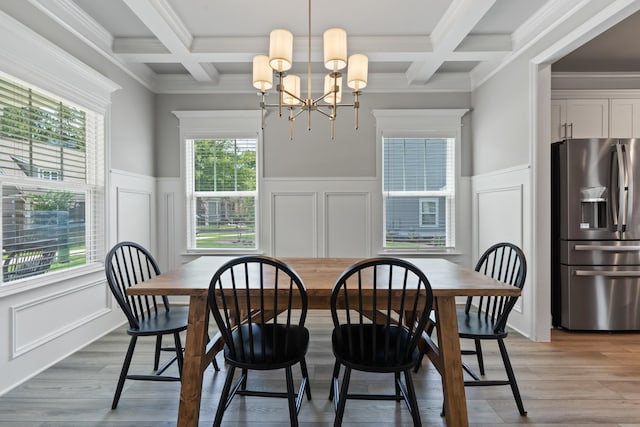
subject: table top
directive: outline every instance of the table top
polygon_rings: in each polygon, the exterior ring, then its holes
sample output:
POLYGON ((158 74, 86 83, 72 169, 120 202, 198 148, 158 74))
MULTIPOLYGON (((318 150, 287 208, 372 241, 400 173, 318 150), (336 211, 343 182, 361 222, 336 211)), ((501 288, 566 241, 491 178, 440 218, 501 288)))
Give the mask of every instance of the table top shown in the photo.
MULTIPOLYGON (((516 296, 521 294, 519 289, 488 277, 471 269, 465 268, 447 260, 438 258, 402 258, 414 264, 424 272, 430 283, 435 297, 444 296, 468 296, 491 295, 516 296)), ((127 292, 132 295, 169 295, 206 296, 211 278, 219 267, 234 257, 203 256, 176 269, 162 274, 150 280, 131 287, 127 292)), ((331 291, 339 275, 347 268, 363 258, 305 258, 283 257, 282 260, 297 272, 302 279, 310 297, 319 296, 327 296, 331 291)))

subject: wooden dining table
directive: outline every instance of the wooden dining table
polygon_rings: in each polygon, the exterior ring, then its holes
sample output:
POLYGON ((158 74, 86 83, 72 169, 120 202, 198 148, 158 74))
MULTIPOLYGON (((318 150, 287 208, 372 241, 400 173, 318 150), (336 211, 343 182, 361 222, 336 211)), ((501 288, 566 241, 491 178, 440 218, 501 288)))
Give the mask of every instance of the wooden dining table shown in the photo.
MULTIPOLYGON (((448 426, 468 426, 468 421, 456 310, 456 297, 491 295, 518 296, 521 290, 444 259, 434 258, 402 258, 413 263, 425 273, 433 290, 437 327, 437 345, 427 338, 420 347, 441 374, 445 404, 445 417, 448 426)), ((162 274, 148 281, 135 285, 127 290, 130 295, 189 296, 189 315, 187 328, 177 426, 198 426, 203 374, 217 353, 222 350, 223 344, 220 340, 208 340, 209 311, 207 299, 209 283, 215 271, 233 257, 203 256, 176 269, 162 274)), ((297 272, 302 279, 308 294, 309 309, 330 310, 330 295, 336 280, 345 269, 361 259, 357 258, 287 258, 280 258, 297 272)))

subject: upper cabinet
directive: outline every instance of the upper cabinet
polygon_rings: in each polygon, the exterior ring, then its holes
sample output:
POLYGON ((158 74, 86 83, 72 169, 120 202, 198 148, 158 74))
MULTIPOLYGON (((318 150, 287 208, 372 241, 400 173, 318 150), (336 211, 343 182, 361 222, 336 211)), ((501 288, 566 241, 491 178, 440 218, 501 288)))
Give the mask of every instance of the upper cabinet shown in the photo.
POLYGON ((640 99, 610 99, 610 127, 609 136, 617 138, 635 138, 640 137, 640 99))
POLYGON ((551 103, 551 143, 567 138, 640 138, 640 90, 611 91, 592 90, 556 91, 551 103))
POLYGON ((551 142, 557 141, 567 138, 596 138, 609 136, 609 99, 560 99, 562 100, 551 100, 551 142))

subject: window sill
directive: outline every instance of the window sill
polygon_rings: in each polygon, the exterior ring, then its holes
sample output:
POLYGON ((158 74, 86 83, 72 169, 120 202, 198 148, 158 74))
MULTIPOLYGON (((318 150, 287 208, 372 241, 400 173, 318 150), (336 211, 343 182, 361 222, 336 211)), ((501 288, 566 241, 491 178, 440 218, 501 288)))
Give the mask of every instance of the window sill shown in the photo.
POLYGON ((2 298, 17 294, 34 290, 43 287, 54 285, 74 279, 78 279, 99 273, 104 277, 104 265, 100 263, 95 263, 90 265, 69 270, 46 274, 39 276, 4 283, 0 285, 0 298, 2 298))
POLYGON ((264 251, 256 249, 255 250, 233 249, 190 249, 185 252, 181 253, 182 256, 233 256, 256 255, 260 255, 264 254, 264 251))
POLYGON ((422 250, 400 249, 395 250, 393 249, 386 249, 378 251, 378 256, 400 256, 423 257, 436 257, 459 256, 464 254, 460 250, 453 248, 447 249, 428 249, 422 250))

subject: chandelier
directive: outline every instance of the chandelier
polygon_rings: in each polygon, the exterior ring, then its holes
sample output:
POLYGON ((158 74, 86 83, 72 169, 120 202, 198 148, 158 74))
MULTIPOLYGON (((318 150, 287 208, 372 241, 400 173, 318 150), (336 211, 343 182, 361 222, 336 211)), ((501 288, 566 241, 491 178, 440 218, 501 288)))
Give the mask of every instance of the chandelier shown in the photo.
POLYGON ((286 72, 292 68, 293 34, 285 29, 274 29, 270 34, 269 55, 258 55, 253 58, 253 86, 261 92, 262 126, 263 130, 265 115, 268 108, 277 108, 281 117, 283 108, 289 109, 290 139, 293 140, 293 121, 304 112, 307 112, 307 128, 311 131, 311 112, 316 111, 327 117, 331 124, 331 139, 334 140, 334 124, 338 107, 353 107, 355 114, 355 129, 358 129, 358 119, 359 97, 361 90, 367 85, 368 57, 362 54, 353 54, 347 59, 347 35, 345 30, 340 28, 330 28, 323 33, 324 56, 324 64, 329 73, 325 76, 323 94, 317 98, 312 98, 311 81, 311 0, 308 0, 308 31, 307 96, 303 99, 300 89, 300 77, 286 72), (353 104, 342 104, 342 70, 347 66, 347 86, 353 90, 353 104), (272 88, 274 74, 278 81, 276 88, 279 98, 278 104, 266 104, 266 92, 272 88))

